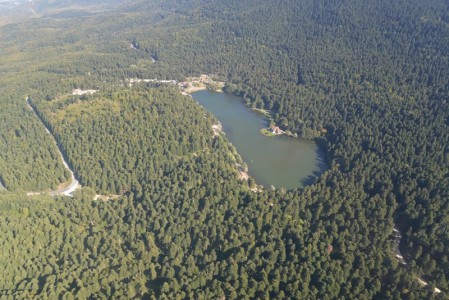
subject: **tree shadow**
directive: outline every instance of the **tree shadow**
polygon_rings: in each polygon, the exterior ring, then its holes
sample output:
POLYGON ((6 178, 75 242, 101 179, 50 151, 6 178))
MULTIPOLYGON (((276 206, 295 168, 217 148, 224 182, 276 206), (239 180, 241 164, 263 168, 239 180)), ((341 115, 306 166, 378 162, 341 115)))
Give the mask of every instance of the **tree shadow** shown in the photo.
POLYGON ((329 165, 326 158, 327 158, 326 153, 318 144, 317 154, 317 158, 315 160, 315 165, 317 169, 316 171, 304 178, 298 181, 303 185, 301 186, 305 187, 314 184, 322 173, 323 174, 328 168, 329 170, 329 165))

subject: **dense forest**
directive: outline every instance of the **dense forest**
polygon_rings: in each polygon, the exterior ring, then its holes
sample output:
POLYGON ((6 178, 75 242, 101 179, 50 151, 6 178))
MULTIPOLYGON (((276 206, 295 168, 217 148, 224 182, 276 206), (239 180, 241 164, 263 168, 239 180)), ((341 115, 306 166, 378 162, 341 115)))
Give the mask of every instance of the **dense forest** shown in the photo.
POLYGON ((66 173, 60 160, 56 149, 52 143, 52 139, 45 133, 45 129, 36 118, 33 118, 33 113, 26 105, 25 97, 15 92, 4 89, 2 95, 0 125, 0 158, 0 184, 10 191, 40 191, 55 188, 58 184, 66 182, 69 177, 66 173))
POLYGON ((0 84, 0 246, 0 294, 7 299, 52 298, 237 299, 247 298, 334 299, 447 299, 449 292, 449 41, 449 5, 443 0, 360 1, 289 0, 280 2, 264 0, 234 1, 199 0, 195 1, 133 1, 112 5, 105 11, 53 10, 1 26, 0 84), (214 75, 226 82, 225 92, 241 96, 248 106, 268 109, 279 127, 315 141, 328 152, 330 168, 305 189, 252 191, 246 182, 239 179, 237 165, 243 163, 224 135, 213 136, 211 128, 215 118, 171 84, 147 83, 129 85, 129 78, 180 79, 204 73, 214 75), (73 197, 26 196, 26 192, 53 190, 70 177, 58 156, 59 146, 83 186, 73 197), (393 227, 403 233, 400 247, 407 265, 402 265, 395 257, 393 227), (93 200, 96 194, 120 195, 108 201, 93 200), (75 89, 92 90, 96 93, 79 95, 71 92, 75 89), (38 117, 30 110, 25 99, 29 96, 38 117), (426 287, 417 281, 418 277, 429 283, 426 287), (47 134, 41 120, 52 131, 47 134))

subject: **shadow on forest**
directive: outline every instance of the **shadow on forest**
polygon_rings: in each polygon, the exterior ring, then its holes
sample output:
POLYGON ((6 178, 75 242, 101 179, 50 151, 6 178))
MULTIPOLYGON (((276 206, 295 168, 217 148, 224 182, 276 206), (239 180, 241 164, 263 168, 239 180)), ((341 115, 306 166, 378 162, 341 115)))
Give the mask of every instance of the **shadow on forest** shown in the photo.
POLYGON ((329 168, 329 166, 326 160, 326 155, 325 151, 318 146, 317 153, 317 157, 315 161, 315 164, 318 169, 319 170, 315 171, 310 175, 298 181, 304 186, 302 187, 305 187, 309 185, 314 184, 320 175, 329 168))

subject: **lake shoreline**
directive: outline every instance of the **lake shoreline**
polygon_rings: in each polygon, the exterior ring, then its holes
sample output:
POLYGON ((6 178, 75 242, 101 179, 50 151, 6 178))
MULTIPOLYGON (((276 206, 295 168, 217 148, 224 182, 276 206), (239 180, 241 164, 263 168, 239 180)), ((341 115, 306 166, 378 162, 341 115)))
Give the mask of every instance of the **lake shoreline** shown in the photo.
POLYGON ((214 75, 201 74, 199 77, 190 77, 186 78, 186 81, 180 82, 179 81, 178 85, 181 89, 181 93, 184 95, 190 95, 193 93, 204 90, 208 90, 216 92, 223 92, 223 89, 227 82, 222 81, 218 81, 214 79, 214 75))
POLYGON ((304 187, 314 182, 318 176, 328 168, 323 152, 315 141, 302 138, 291 138, 292 136, 275 126, 277 135, 269 139, 259 132, 267 126, 267 111, 255 111, 244 104, 241 97, 227 93, 217 93, 206 88, 190 96, 219 120, 228 139, 236 149, 238 154, 245 163, 244 169, 237 167, 239 178, 243 180, 254 179, 257 185, 267 188, 274 186, 278 188, 295 189, 304 187))

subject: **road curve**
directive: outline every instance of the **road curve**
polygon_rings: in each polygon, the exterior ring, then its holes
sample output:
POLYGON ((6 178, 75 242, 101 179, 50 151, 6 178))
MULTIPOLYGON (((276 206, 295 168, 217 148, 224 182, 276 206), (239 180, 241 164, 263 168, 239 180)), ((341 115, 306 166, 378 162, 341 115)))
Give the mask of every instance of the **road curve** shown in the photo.
POLYGON ((402 255, 400 251, 400 244, 402 237, 402 236, 398 228, 394 227, 394 240, 395 252, 395 256, 401 264, 405 265, 407 264, 402 255))
POLYGON ((54 196, 59 195, 63 195, 73 197, 73 192, 79 188, 81 188, 81 186, 79 182, 75 177, 73 170, 71 170, 62 153, 53 135, 44 123, 31 105, 30 99, 28 96, 26 100, 28 106, 33 112, 39 120, 40 122, 44 127, 48 134, 50 134, 54 142, 54 143, 57 147, 58 152, 61 159, 65 168, 70 172, 71 176, 70 180, 70 184, 67 186, 59 189, 55 191, 50 192, 50 195, 54 196))
MULTIPOLYGON (((407 263, 404 258, 401 252, 400 251, 400 244, 402 237, 402 236, 398 228, 395 226, 393 231, 394 233, 395 256, 399 262, 403 265, 407 265, 407 263)), ((426 281, 421 278, 417 277, 417 281, 423 286, 427 286, 428 284, 426 281)), ((435 287, 434 289, 434 293, 440 293, 442 292, 439 288, 435 287)))

